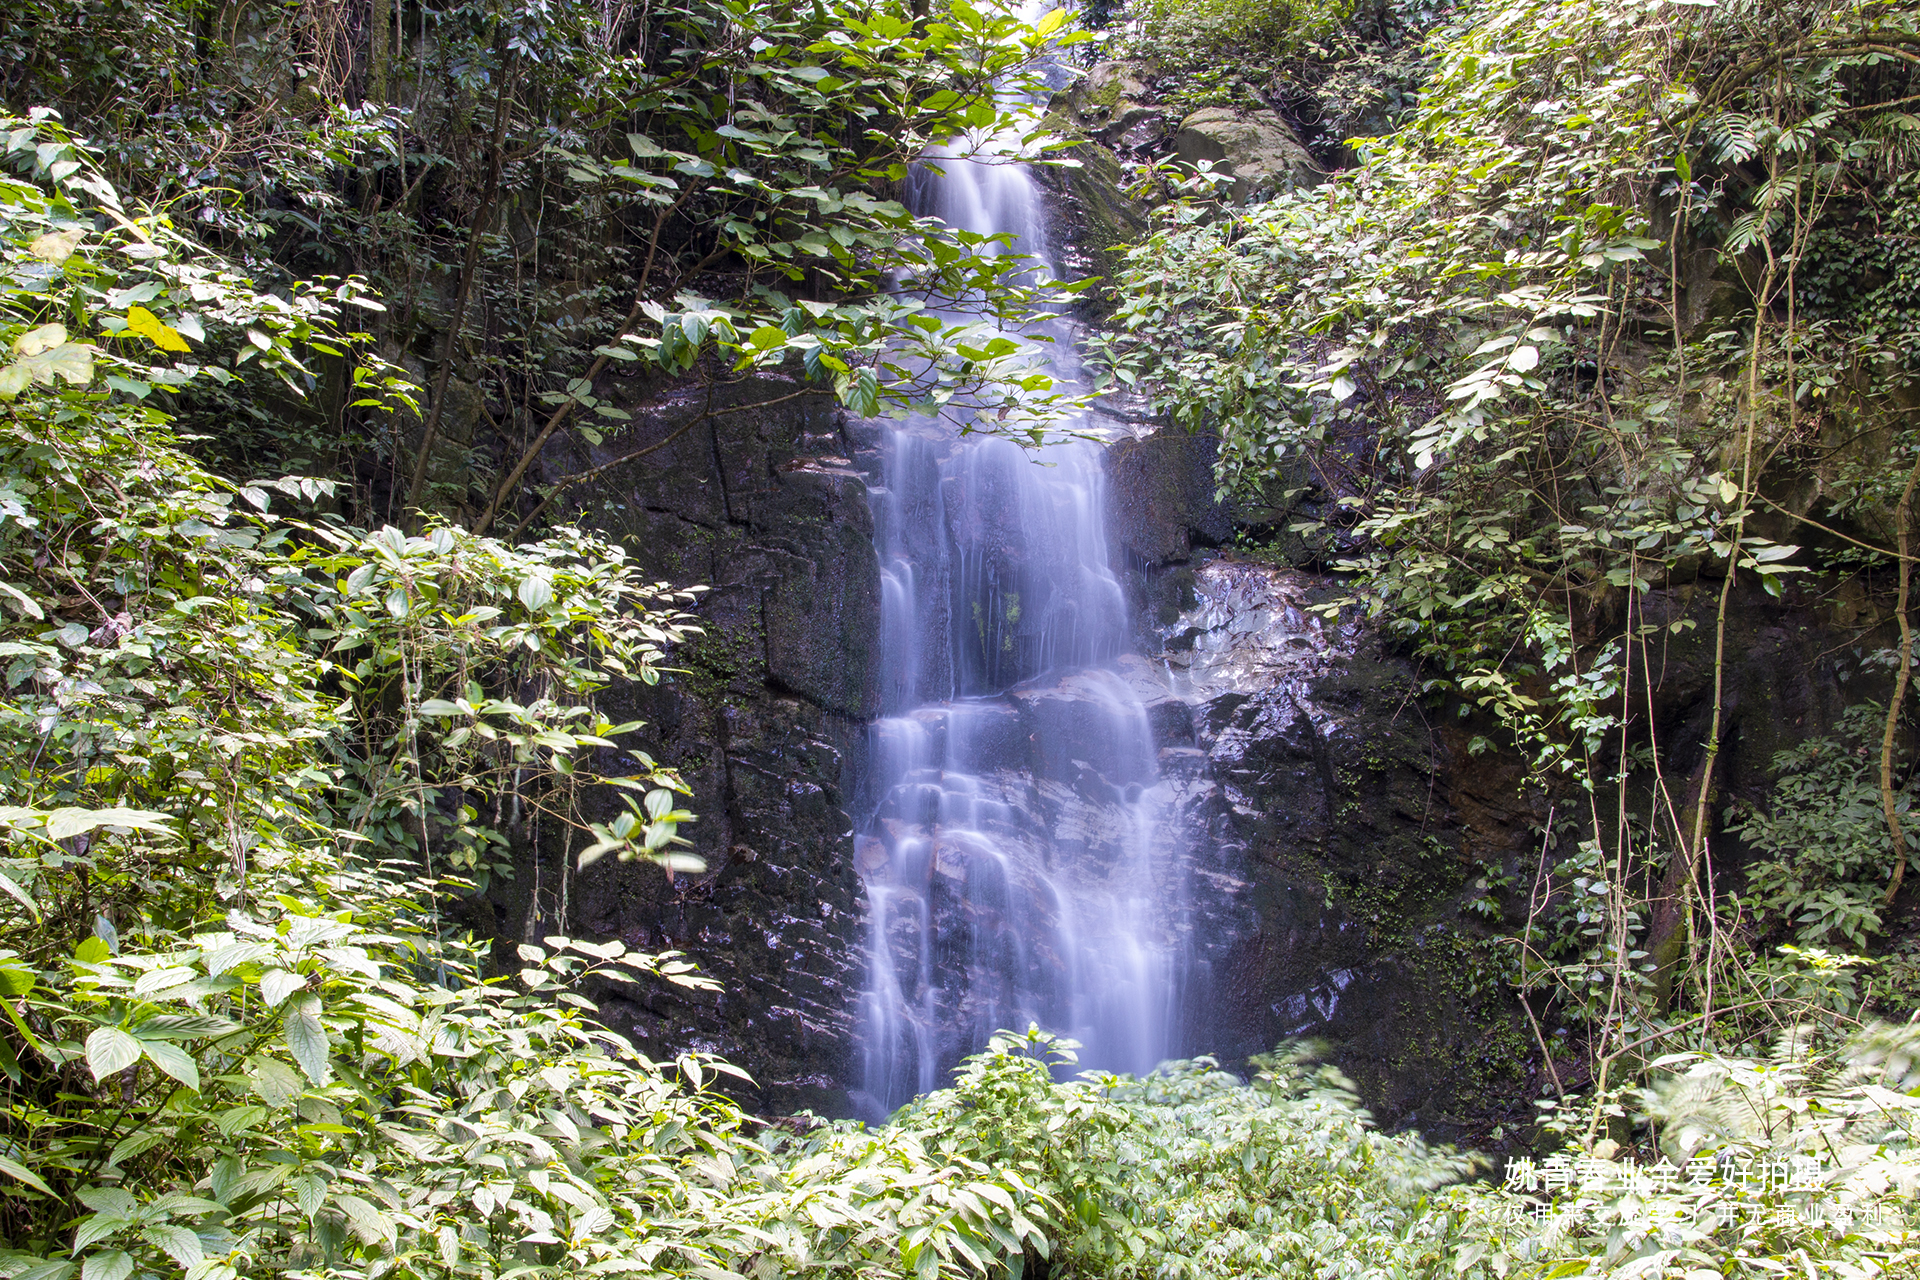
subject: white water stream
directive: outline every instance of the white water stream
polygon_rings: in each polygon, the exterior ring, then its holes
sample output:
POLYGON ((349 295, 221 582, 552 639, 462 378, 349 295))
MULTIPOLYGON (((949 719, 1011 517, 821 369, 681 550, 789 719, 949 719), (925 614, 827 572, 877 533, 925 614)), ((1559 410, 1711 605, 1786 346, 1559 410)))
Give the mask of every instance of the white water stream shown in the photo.
MULTIPOLYGON (((1142 1073, 1178 1051, 1188 962, 1186 874, 1165 833, 1173 790, 1160 776, 1157 747, 1134 678, 1145 665, 1129 655, 1126 597, 1109 561, 1100 448, 1080 440, 1048 445, 1037 459, 1015 445, 916 420, 891 431, 873 504, 883 579, 883 701, 872 735, 856 846, 869 904, 869 980, 859 1013, 863 1108, 874 1118, 945 1082, 952 1067, 1000 1028, 1024 1030, 1030 1022, 1082 1042, 1082 1067, 1142 1073)), ((1048 261, 1041 194, 1025 166, 944 160, 945 176, 922 175, 916 210, 981 233, 1013 233, 1015 250, 1048 261)), ((1055 377, 1075 376, 1063 351, 1055 377)))

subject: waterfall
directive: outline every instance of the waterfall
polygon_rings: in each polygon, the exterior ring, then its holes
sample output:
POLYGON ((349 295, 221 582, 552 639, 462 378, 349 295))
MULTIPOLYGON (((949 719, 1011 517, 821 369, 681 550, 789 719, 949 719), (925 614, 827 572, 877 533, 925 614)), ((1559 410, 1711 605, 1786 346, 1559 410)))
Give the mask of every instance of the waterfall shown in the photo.
MULTIPOLYGON (((1036 458, 1015 444, 918 419, 888 432, 883 475, 872 496, 882 576, 883 711, 872 727, 855 843, 868 903, 868 983, 858 1014, 862 1077, 859 1100, 875 1119, 945 1081, 952 1067, 998 1029, 1038 1025, 1082 1042, 1082 1067, 1142 1073, 1178 1050, 1188 970, 1186 873, 1168 834, 1173 788, 1163 780, 1144 698, 1153 694, 1148 666, 1130 652, 1126 596, 1109 560, 1100 448, 1081 439, 1049 443, 1036 458)), ((1012 233, 1015 250, 1047 262, 1040 192, 1025 166, 944 159, 944 175, 919 174, 913 194, 917 210, 981 233, 1012 233)), ((1075 378, 1063 340, 1054 376, 1075 378)))

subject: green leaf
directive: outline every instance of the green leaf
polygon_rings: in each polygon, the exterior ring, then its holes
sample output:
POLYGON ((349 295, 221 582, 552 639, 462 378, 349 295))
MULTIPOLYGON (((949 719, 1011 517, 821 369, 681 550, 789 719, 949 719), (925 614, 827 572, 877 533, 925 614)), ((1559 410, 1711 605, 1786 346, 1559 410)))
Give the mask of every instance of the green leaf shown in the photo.
POLYGON ((216 1121, 216 1126, 223 1135, 230 1136, 262 1123, 271 1114, 266 1107, 256 1104, 250 1104, 232 1108, 220 1113, 216 1121))
POLYGON ((131 1029, 136 1040, 199 1040, 205 1036, 229 1036, 240 1029, 240 1023, 232 1023, 223 1017, 214 1017, 209 1013, 162 1013, 131 1029))
POLYGON ((304 1217, 311 1219, 325 1201, 326 1195, 326 1184, 320 1177, 309 1174, 293 1179, 291 1185, 301 1212, 304 1217))
POLYGON ((390 1240, 394 1233, 393 1221, 368 1201, 358 1196, 348 1194, 335 1196, 333 1202, 346 1218, 355 1233, 365 1244, 376 1245, 390 1240))
POLYGON ((268 1105, 276 1109, 285 1108, 302 1094, 301 1077, 285 1064, 274 1058, 260 1057, 253 1059, 249 1073, 253 1092, 268 1105))
POLYGON ((790 336, 781 328, 770 325, 764 325, 755 329, 748 337, 748 344, 757 351, 763 352, 784 345, 790 336))
POLYGON ((164 1041, 143 1042, 144 1054, 163 1072, 196 1093, 200 1091, 200 1078, 194 1058, 177 1045, 164 1041))
POLYGON ((23 357, 16 363, 32 380, 46 386, 54 386, 57 377, 75 386, 84 386, 91 381, 93 369, 92 358, 94 348, 88 344, 64 343, 45 352, 23 357))
POLYGON ((265 972, 260 981, 261 996, 269 1007, 278 1007, 291 995, 305 986, 306 979, 300 974, 281 968, 276 968, 265 972))
POLYGON ((83 1265, 82 1280, 126 1280, 133 1270, 133 1259, 125 1251, 113 1250, 90 1256, 83 1265))
POLYGON ((126 808, 88 809, 68 807, 50 811, 45 820, 45 833, 48 839, 59 840, 90 831, 102 826, 118 826, 150 831, 172 837, 176 836, 170 817, 164 813, 126 808))
POLYGON ((537 612, 544 609, 553 601, 552 581, 544 574, 536 573, 529 575, 520 582, 517 592, 517 597, 525 608, 532 612, 537 612))
POLYGON ((135 1064, 141 1056, 142 1047, 139 1041, 125 1031, 115 1027, 100 1027, 87 1037, 85 1052, 90 1069, 97 1081, 135 1064))
POLYGON ((51 1197, 56 1193, 36 1174, 16 1161, 6 1157, 0 1157, 0 1173, 4 1173, 51 1197))
MULTIPOLYGON (((18 883, 4 873, 0 873, 0 890, 13 897, 27 907, 37 920, 42 915, 39 905, 18 883)), ((0 992, 10 995, 26 994, 24 991, 11 991, 6 988, 7 980, 4 976, 9 970, 0 969, 0 992)), ((29 990, 31 987, 31 978, 29 978, 29 990)))
POLYGON ((288 1048, 306 1076, 314 1085, 325 1085, 332 1077, 329 1040, 321 1020, 321 1002, 319 996, 310 992, 302 992, 288 1001, 283 1021, 288 1048))
POLYGON ((148 997, 192 981, 197 977, 197 972, 189 966, 167 966, 141 974, 134 984, 133 993, 136 997, 148 997))
POLYGON ((143 1239, 159 1248, 182 1268, 189 1269, 199 1265, 204 1260, 204 1251, 198 1236, 191 1230, 184 1226, 173 1224, 161 1224, 146 1228, 141 1234, 143 1239))
POLYGON ((126 1227, 137 1208, 130 1195, 116 1188, 91 1188, 82 1193, 84 1201, 99 1208, 99 1212, 84 1221, 76 1232, 73 1247, 76 1251, 118 1233, 126 1227))
MULTIPOLYGON (((16 602, 27 617, 36 620, 44 620, 45 615, 40 605, 24 592, 12 584, 0 582, 0 591, 16 602)), ((5 825, 16 825, 10 821, 5 825)))

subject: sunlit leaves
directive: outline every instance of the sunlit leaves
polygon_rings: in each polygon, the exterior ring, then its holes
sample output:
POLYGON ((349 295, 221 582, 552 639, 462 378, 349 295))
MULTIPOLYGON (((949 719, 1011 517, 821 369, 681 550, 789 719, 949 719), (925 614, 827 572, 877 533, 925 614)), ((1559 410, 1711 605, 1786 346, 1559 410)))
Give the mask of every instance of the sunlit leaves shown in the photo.
POLYGON ((126 319, 128 329, 149 341, 160 350, 171 352, 187 352, 191 349, 178 331, 159 320, 154 314, 143 307, 135 305, 128 308, 126 319))
POLYGON ((133 1065, 140 1059, 142 1052, 140 1042, 118 1027, 102 1027, 89 1034, 86 1043, 86 1059, 95 1079, 100 1080, 133 1065))

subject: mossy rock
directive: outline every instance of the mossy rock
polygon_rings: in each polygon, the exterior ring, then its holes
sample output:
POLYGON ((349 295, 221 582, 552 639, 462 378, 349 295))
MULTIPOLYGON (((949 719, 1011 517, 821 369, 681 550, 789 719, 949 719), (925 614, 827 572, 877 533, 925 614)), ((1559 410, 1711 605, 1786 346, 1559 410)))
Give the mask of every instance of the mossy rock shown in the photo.
POLYGON ((1203 109, 1185 117, 1173 143, 1180 163, 1196 168, 1203 162, 1211 162, 1214 169, 1234 175, 1234 199, 1243 204, 1287 190, 1303 189, 1317 185, 1327 177, 1290 126, 1276 114, 1215 107, 1203 109))

